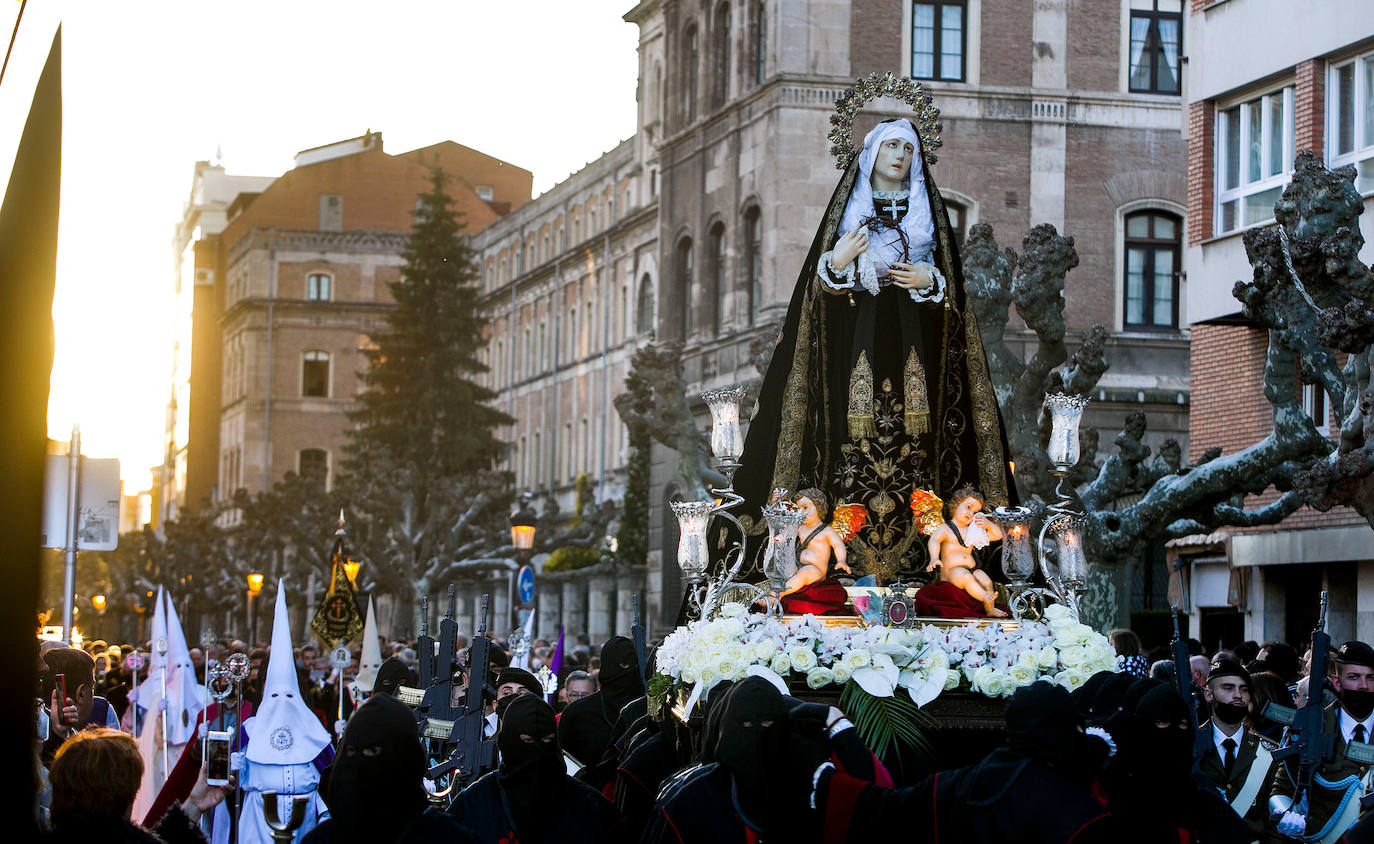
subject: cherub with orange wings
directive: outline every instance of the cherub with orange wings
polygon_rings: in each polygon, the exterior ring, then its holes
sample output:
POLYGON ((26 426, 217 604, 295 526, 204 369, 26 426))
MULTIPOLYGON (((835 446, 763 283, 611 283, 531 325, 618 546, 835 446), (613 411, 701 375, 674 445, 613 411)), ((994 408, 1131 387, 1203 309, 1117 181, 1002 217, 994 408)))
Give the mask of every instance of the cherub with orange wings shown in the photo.
POLYGON ((822 490, 812 488, 799 491, 792 500, 805 516, 798 532, 800 547, 797 572, 787 581, 786 587, 780 596, 795 593, 827 577, 832 556, 835 562, 835 568, 846 573, 853 573, 847 563, 847 543, 866 522, 867 509, 861 504, 837 504, 831 522, 826 524, 827 500, 822 490))
POLYGON ((982 605, 987 616, 1004 617, 1008 614, 995 606, 996 592, 991 578, 978 568, 972 552, 1003 538, 1003 529, 981 512, 985 503, 982 494, 970 487, 962 487, 954 493, 951 502, 953 510, 949 519, 944 518, 944 502, 931 492, 918 489, 911 494, 911 505, 916 526, 924 534, 930 537, 927 546, 930 559, 926 572, 940 568, 939 579, 957 586, 982 605))

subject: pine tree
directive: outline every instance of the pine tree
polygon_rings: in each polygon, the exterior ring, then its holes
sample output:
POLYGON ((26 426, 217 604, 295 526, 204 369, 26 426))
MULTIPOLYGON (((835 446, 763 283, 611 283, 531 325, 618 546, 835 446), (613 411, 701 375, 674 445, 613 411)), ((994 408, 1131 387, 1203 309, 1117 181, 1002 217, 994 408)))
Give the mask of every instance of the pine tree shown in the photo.
POLYGON ((357 426, 350 441, 350 469, 365 475, 373 461, 415 469, 423 476, 451 477, 492 468, 505 446, 497 440, 493 429, 514 420, 488 405, 497 395, 474 380, 487 369, 478 356, 486 321, 479 312, 474 253, 459 236, 460 223, 446 188, 446 176, 437 168, 431 174, 431 189, 420 197, 411 236, 405 249, 401 280, 389 284, 396 306, 387 316, 388 331, 375 338, 375 347, 367 352, 368 370, 361 376, 366 389, 358 398, 361 408, 351 416, 357 426))
POLYGON ((389 285, 397 307, 387 315, 387 330, 374 338, 375 347, 366 352, 367 368, 349 436, 347 467, 361 519, 356 536, 380 590, 397 594, 414 618, 420 595, 433 594, 450 578, 452 565, 489 541, 493 522, 505 520, 504 506, 511 497, 509 476, 492 470, 506 449, 494 430, 515 420, 487 404, 497 396, 475 379, 487 370, 479 356, 486 322, 479 310, 474 254, 459 235, 461 224, 445 189, 446 177, 437 167, 432 173, 430 190, 420 196, 400 280, 389 285))

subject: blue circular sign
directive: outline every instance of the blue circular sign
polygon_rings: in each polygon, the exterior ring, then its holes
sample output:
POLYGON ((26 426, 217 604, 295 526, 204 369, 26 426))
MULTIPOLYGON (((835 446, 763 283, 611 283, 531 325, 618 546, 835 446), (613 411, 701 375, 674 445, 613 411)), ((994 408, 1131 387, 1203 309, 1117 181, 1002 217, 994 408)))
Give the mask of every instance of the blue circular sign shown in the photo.
POLYGON ((532 603, 535 591, 535 576, 533 570, 528 566, 522 566, 517 573, 517 591, 519 602, 523 605, 528 605, 532 603))

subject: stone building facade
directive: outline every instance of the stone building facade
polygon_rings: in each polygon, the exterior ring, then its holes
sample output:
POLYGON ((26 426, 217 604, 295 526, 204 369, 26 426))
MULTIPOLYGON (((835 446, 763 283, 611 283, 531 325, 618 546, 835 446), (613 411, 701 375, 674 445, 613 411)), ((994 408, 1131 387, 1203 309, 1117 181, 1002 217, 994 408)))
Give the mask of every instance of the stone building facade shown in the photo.
MULTIPOLYGON (((1193 345, 1191 379, 1194 391, 1189 438, 1194 457, 1214 445, 1229 453, 1253 444, 1272 431, 1271 408, 1262 391, 1268 332, 1245 321, 1231 292, 1234 281, 1251 275, 1242 236, 1247 228, 1273 224, 1273 204, 1291 176, 1296 151, 1313 150, 1330 166, 1354 164, 1366 211, 1359 223, 1366 242, 1359 258, 1368 265, 1374 260, 1374 173, 1374 6, 1353 0, 1305 8, 1300 15, 1278 0, 1233 0, 1224 4, 1191 0, 1187 24, 1192 40, 1188 70, 1188 264, 1191 283, 1187 314, 1193 345)), ((1323 514, 1303 508, 1274 527, 1231 529, 1177 541, 1172 553, 1180 559, 1196 628, 1208 643, 1240 639, 1306 641, 1316 618, 1320 590, 1331 595, 1330 630, 1333 640, 1374 640, 1374 531, 1348 507, 1323 514)), ((1341 423, 1319 389, 1304 387, 1305 405, 1335 440, 1341 423)), ((1276 499, 1274 489, 1245 501, 1249 509, 1276 499)))
MULTIPOLYGON (((526 488, 557 496, 566 510, 579 470, 598 484, 598 499, 614 496, 623 478, 623 436, 609 403, 620 389, 627 357, 650 336, 683 343, 691 391, 757 378, 749 353, 751 342, 771 336, 782 316, 824 207, 838 179, 825 136, 836 96, 859 74, 891 70, 922 78, 943 113, 945 145, 932 171, 961 232, 977 221, 991 223, 1003 245, 1015 248, 1030 226, 1046 221, 1075 237, 1081 265, 1069 274, 1066 289, 1071 337, 1100 322, 1114 332, 1108 350, 1112 362, 1085 424, 1102 428, 1108 443, 1130 410, 1144 409, 1150 417, 1149 443, 1187 438, 1188 362, 1182 251, 1186 189, 1180 74, 1181 0, 1119 0, 1088 6, 1061 0, 1009 5, 980 0, 644 0, 624 16, 640 30, 637 134, 548 193, 479 234, 487 307, 494 321, 488 353, 505 408, 523 421, 505 435, 515 444, 512 467, 526 488), (588 313, 597 334, 587 338, 588 313)), ((661 625, 675 615, 680 589, 674 565, 676 528, 666 506, 673 463, 660 458, 654 468, 649 603, 661 625)), ((1146 595, 1163 594, 1162 575, 1140 587, 1146 595)))

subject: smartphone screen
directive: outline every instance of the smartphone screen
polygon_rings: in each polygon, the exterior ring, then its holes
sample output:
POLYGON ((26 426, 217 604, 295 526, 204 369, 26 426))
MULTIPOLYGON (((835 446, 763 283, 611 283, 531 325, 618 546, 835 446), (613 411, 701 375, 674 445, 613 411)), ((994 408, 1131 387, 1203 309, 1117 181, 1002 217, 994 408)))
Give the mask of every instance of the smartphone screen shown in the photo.
POLYGON ((57 673, 55 676, 56 689, 58 693, 58 717, 59 725, 65 725, 65 718, 63 713, 68 697, 64 673, 57 673))
POLYGON ((207 784, 213 786, 222 786, 228 784, 230 771, 230 751, 231 731, 209 731, 207 737, 207 758, 208 762, 207 777, 207 784))

